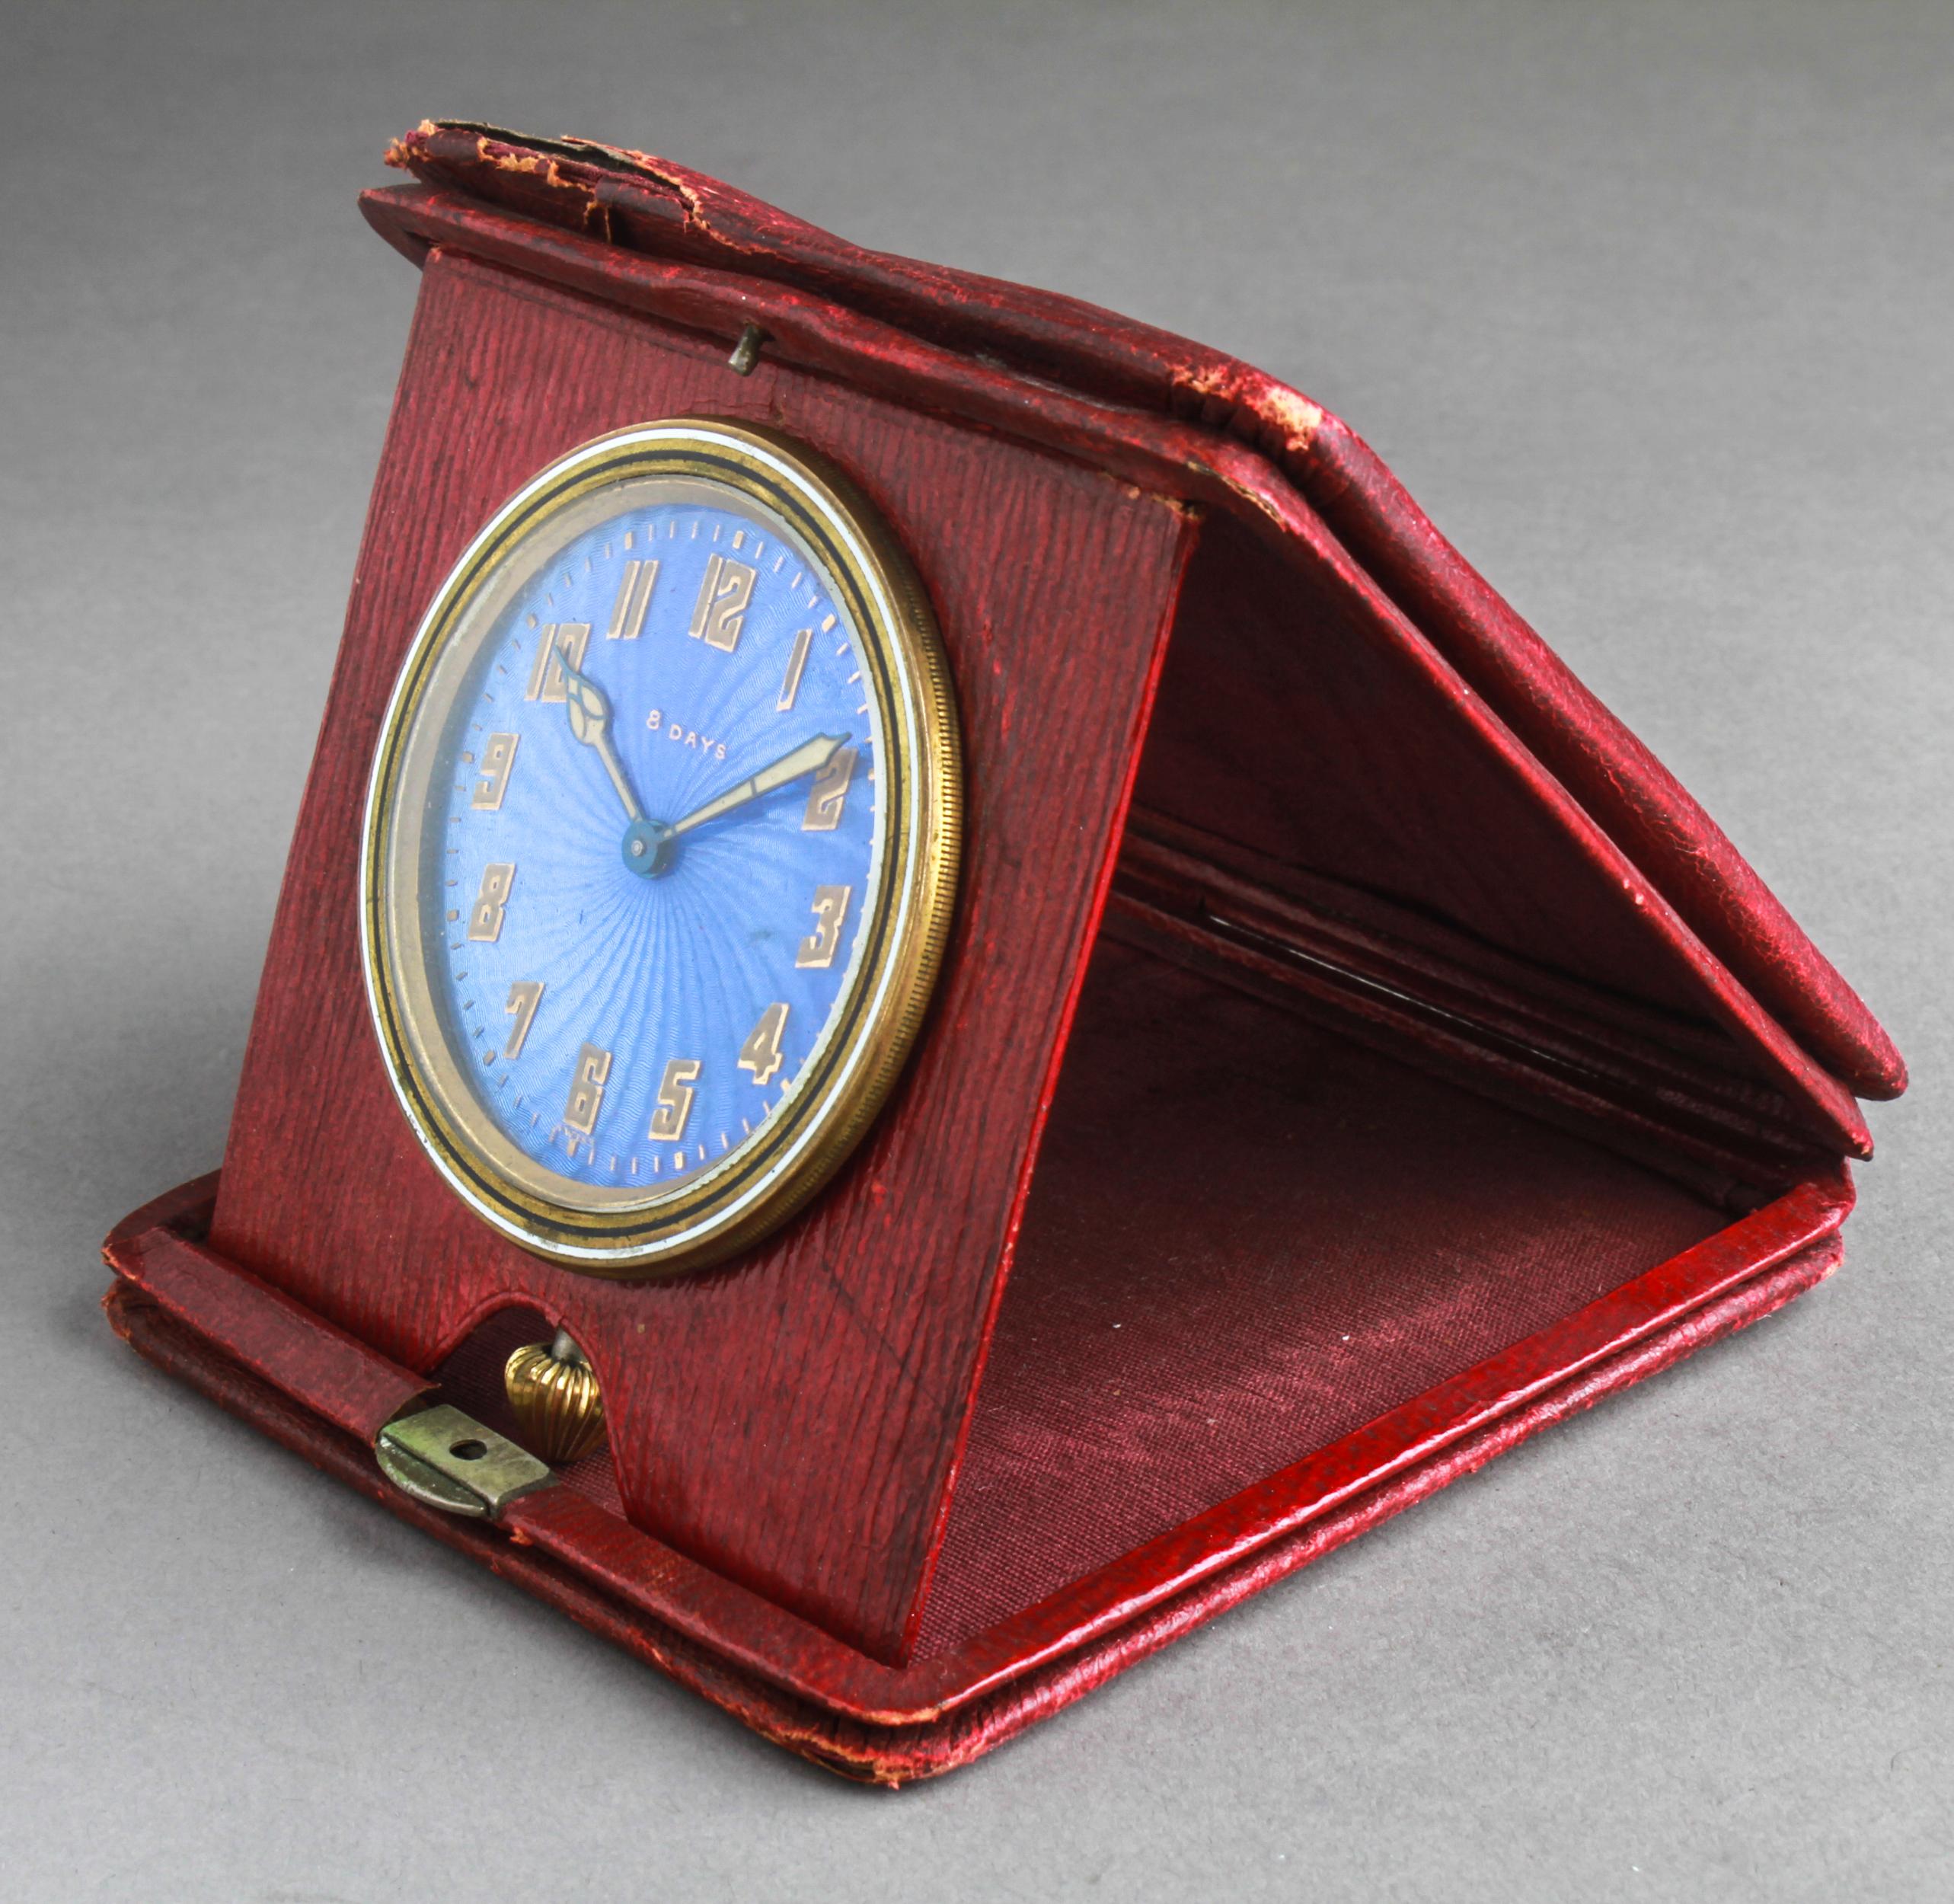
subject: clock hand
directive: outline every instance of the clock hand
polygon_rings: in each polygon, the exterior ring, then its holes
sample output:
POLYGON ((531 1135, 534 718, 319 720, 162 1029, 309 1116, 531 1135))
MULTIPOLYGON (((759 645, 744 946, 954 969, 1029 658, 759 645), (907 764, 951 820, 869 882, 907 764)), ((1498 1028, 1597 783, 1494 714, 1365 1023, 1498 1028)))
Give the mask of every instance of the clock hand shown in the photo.
POLYGON ((680 835, 782 787, 806 774, 824 767, 850 736, 818 735, 672 824, 672 835, 680 835))
POLYGON ((558 658, 566 685, 566 706, 574 737, 595 749, 631 822, 643 823, 647 816, 631 787, 610 736, 611 711, 608 699, 597 684, 573 666, 567 657, 559 653, 558 658))

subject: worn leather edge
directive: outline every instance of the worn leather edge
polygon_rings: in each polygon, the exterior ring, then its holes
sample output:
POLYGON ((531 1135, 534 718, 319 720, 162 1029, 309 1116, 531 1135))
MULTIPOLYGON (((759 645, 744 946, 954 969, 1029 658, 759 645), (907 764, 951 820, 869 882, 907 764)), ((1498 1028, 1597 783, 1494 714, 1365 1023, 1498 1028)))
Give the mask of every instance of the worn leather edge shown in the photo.
POLYGON ((767 327, 775 357, 1014 436, 1169 494, 1234 512, 1284 560, 1330 582, 1365 618, 1400 647, 1426 691, 1442 695, 1464 722, 1644 914, 1702 989, 1702 1009, 1755 1051, 1764 1076, 1807 1110, 1828 1145, 1855 1158, 1871 1155, 1872 1137, 1853 1097, 1738 981, 1589 812, 1520 740, 1336 538, 1306 497, 1250 446, 1160 414, 1106 404, 1046 385, 1031 391, 1002 367, 954 353, 809 292, 703 265, 618 247, 443 188, 423 185, 363 194, 361 206, 377 231, 426 241, 434 254, 458 253, 496 270, 522 272, 562 289, 653 316, 666 324, 730 337, 738 323, 756 320, 767 327))
POLYGON ((991 356, 1035 376, 1199 423, 1251 445, 1304 494, 1397 604, 1585 806, 1717 955, 1827 1068, 1863 1097, 1891 1097, 1905 1088, 1905 1062, 1876 1019, 1699 804, 1442 536, 1377 455, 1346 424, 1299 391, 1235 359, 1074 299, 856 247, 709 177, 653 155, 575 139, 540 140, 467 122, 426 121, 390 147, 387 161, 415 175, 624 248, 666 254, 811 288, 954 349, 991 356))
POLYGON ((979 1756, 1249 1596, 1281 1580, 1538 1432, 1777 1308, 1832 1272, 1843 1254, 1835 1233, 1490 1424, 1116 1629, 966 1706, 920 1724, 880 1726, 843 1717, 792 1696, 592 1586, 545 1553, 414 1502, 383 1480, 366 1443, 303 1409, 119 1277, 103 1300, 112 1326, 139 1354, 317 1466, 697 1692, 771 1741, 848 1778, 892 1787, 943 1773, 979 1756))

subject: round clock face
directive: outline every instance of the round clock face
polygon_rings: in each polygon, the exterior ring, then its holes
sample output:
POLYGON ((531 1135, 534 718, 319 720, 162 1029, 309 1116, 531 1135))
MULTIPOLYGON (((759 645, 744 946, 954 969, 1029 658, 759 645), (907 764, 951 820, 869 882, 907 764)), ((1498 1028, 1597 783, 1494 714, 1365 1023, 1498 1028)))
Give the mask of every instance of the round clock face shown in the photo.
POLYGON ((784 439, 743 425, 680 419, 601 438, 543 471, 487 525, 442 589, 414 641, 386 718, 368 799, 362 925, 370 1002, 395 1091, 436 1166, 481 1216, 528 1248, 599 1273, 638 1276, 694 1267, 747 1244, 798 1208, 838 1167, 889 1090, 917 1028, 939 962, 953 895, 959 794, 948 677, 920 588, 887 531, 841 478, 784 439))

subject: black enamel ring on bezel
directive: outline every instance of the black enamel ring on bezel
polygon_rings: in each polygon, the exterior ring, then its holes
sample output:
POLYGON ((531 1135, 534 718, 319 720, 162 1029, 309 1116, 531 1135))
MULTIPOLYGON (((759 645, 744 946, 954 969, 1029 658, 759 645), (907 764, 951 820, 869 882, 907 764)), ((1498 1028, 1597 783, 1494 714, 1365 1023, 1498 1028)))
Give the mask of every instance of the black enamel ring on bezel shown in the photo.
POLYGON ((423 1148, 456 1193, 484 1220, 522 1246, 594 1273, 640 1278, 700 1267, 744 1248, 793 1213, 834 1174, 876 1114, 912 1045, 943 955, 956 885, 961 811, 959 759, 947 666, 920 583, 886 525, 843 475, 784 435, 745 424, 685 417, 618 431, 575 449, 540 473, 499 510, 462 554, 417 630, 387 711, 369 787, 362 842, 360 927, 367 995, 391 1085, 423 1148), (581 509, 658 488, 701 489, 773 522, 817 564, 855 625, 885 772, 873 898, 860 917, 848 982, 780 1110, 758 1135, 685 1184, 658 1190, 582 1184, 518 1150, 486 1114, 440 1027, 429 988, 418 890, 426 787, 445 709, 438 691, 460 678, 509 596, 534 570, 519 562, 581 509))

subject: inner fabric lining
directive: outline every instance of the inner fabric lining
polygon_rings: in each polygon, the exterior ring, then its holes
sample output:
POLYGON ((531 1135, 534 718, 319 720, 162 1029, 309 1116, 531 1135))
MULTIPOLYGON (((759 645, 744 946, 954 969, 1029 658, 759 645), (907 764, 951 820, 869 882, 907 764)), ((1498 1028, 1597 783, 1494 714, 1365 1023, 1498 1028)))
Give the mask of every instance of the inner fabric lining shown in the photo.
POLYGON ((1633 1162, 1107 938, 1096 948, 979 1395, 918 1652, 936 1655, 1712 1235, 1729 1219, 1706 1200, 1633 1162))

